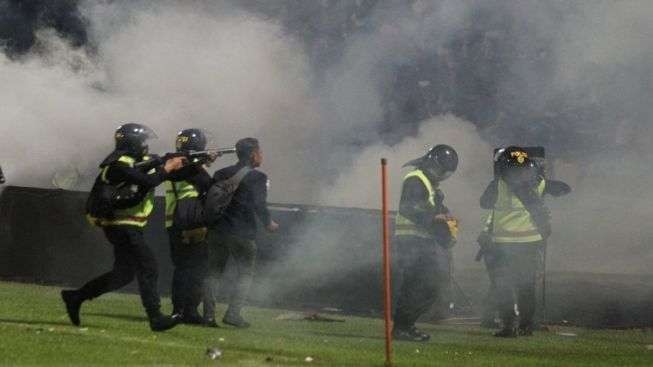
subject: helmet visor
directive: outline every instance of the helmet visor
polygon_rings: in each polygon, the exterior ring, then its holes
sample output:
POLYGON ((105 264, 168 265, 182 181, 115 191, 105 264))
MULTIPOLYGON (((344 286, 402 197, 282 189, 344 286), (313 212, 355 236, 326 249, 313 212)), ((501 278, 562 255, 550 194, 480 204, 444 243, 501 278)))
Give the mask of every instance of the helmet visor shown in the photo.
POLYGON ((128 136, 134 137, 138 137, 144 140, 151 139, 157 139, 158 137, 154 130, 144 125, 135 123, 127 123, 118 127, 116 131, 116 138, 120 138, 128 136))
POLYGON ((156 133, 153 129, 143 125, 141 125, 137 128, 136 129, 138 134, 140 134, 144 136, 146 140, 154 139, 158 139, 158 135, 156 133))

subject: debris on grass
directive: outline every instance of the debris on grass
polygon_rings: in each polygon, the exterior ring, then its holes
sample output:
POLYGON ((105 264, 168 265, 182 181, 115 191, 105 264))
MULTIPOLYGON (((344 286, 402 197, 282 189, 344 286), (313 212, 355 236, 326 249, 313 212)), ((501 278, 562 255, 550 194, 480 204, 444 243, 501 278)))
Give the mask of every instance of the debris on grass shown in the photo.
POLYGON ((308 363, 310 363, 314 361, 314 358, 313 358, 309 356, 307 356, 304 361, 308 363))
POLYGON ((269 362, 267 363, 273 362, 273 358, 271 356, 267 356, 269 357, 266 357, 265 362, 269 362))
POLYGON ((556 334, 562 336, 567 337, 577 337, 577 334, 568 332, 559 332, 556 334))
POLYGON ((220 342, 224 342, 225 340, 225 338, 221 337, 217 340, 220 342))
POLYGON ((275 320, 286 321, 305 321, 328 322, 345 322, 345 320, 332 318, 320 315, 320 314, 315 312, 307 313, 300 313, 292 312, 288 313, 282 314, 276 317, 275 320))
POLYGON ((650 345, 646 345, 646 350, 653 351, 653 345, 649 344, 650 345))
POLYGON ((223 354, 222 350, 218 348, 208 348, 206 352, 206 354, 211 360, 215 360, 221 358, 223 354))
POLYGON ((343 311, 342 309, 331 307, 326 307, 321 309, 325 312, 328 312, 339 313, 343 311))

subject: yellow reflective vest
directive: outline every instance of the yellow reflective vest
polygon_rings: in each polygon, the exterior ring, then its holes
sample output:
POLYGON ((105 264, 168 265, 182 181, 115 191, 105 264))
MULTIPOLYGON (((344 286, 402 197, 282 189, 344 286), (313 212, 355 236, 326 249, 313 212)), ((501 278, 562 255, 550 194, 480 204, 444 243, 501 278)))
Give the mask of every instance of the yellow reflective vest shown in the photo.
MULTIPOLYGON (((152 188, 140 203, 130 208, 115 210, 113 219, 94 218, 87 215, 87 218, 92 225, 103 226, 128 225, 140 227, 145 227, 154 208, 154 190, 152 188)), ((121 156, 118 161, 133 167, 136 162, 134 158, 127 156, 121 156)), ((103 168, 101 175, 101 179, 106 183, 108 183, 107 175, 109 168, 109 166, 103 168)), ((145 161, 150 158, 145 157, 145 161)), ((148 173, 153 173, 154 169, 153 170, 148 173)))
MULTIPOLYGON (((498 193, 494 210, 489 214, 486 223, 492 232, 492 238, 495 243, 508 244, 532 243, 544 240, 530 214, 519 198, 511 192, 507 184, 504 180, 499 180, 497 185, 498 193)), ((545 187, 545 180, 541 180, 536 189, 537 196, 542 197, 545 187)))
POLYGON ((199 197, 199 193, 194 185, 193 185, 187 181, 174 182, 170 181, 166 181, 165 184, 166 191, 165 202, 165 211, 166 217, 165 224, 166 228, 172 227, 174 220, 174 214, 179 200, 199 197))
MULTIPOLYGON (((433 238, 433 234, 415 224, 409 219, 398 213, 395 220, 395 236, 412 236, 424 238, 433 238)), ((426 211, 430 211, 434 212, 436 208, 436 204, 435 199, 436 197, 437 183, 435 187, 421 170, 417 169, 409 173, 404 177, 404 181, 410 178, 415 177, 419 178, 427 190, 429 197, 428 196, 427 206, 423 209, 426 211)))

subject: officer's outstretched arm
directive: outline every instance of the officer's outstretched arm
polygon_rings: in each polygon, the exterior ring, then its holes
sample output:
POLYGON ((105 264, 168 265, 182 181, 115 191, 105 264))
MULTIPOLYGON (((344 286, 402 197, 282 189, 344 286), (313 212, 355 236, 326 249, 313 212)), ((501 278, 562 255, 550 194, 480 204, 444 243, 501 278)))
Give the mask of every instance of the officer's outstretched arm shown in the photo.
POLYGON ((139 169, 133 168, 123 164, 115 164, 109 168, 108 177, 111 182, 124 182, 143 187, 146 189, 153 188, 157 186, 166 180, 166 173, 162 170, 158 170, 153 174, 147 174, 139 169))

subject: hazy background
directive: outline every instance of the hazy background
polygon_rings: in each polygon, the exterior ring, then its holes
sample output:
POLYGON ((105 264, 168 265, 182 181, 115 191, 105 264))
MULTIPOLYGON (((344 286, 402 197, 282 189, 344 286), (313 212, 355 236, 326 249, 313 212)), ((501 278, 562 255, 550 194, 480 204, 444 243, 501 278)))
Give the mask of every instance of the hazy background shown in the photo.
MULTIPOLYGON (((270 201, 373 208, 379 208, 379 158, 389 158, 393 207, 398 203, 403 163, 424 153, 428 146, 444 142, 457 148, 461 158, 460 170, 443 184, 447 204, 462 221, 461 240, 455 254, 459 267, 479 266, 472 261, 482 213, 477 200, 491 176, 491 148, 504 144, 545 145, 550 175, 571 183, 575 192, 562 200, 549 200, 555 221, 549 263, 553 269, 625 273, 650 273, 653 207, 653 176, 649 173, 653 84, 653 4, 645 0, 534 1, 468 0, 408 1, 404 0, 238 1, 0 1, 0 39, 4 51, 0 56, 0 162, 11 185, 52 187, 53 176, 70 189, 88 190, 96 173, 96 165, 112 148, 112 131, 122 122, 139 122, 155 128, 160 138, 151 145, 154 152, 171 150, 176 130, 193 126, 211 131, 216 146, 229 146, 242 136, 260 137, 266 157, 264 168, 271 178, 270 201)), ((330 247, 324 241, 314 244, 324 252, 330 247)))

